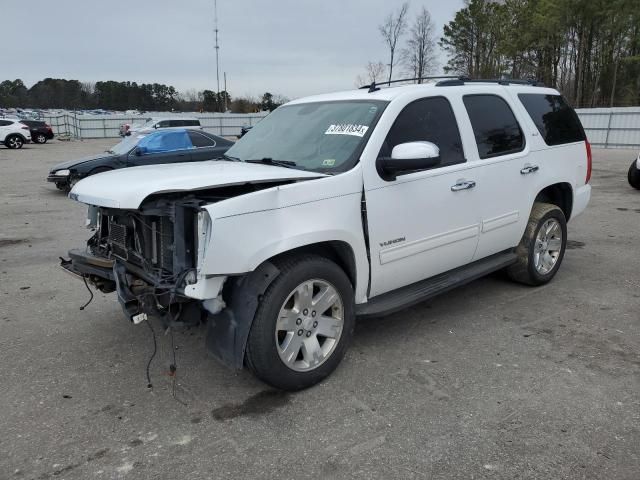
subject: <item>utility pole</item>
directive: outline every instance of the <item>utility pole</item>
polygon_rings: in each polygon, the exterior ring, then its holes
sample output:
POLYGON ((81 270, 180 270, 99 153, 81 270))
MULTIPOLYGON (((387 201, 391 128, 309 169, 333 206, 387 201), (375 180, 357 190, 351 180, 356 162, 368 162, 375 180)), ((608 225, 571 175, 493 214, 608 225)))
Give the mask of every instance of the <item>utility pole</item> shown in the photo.
POLYGON ((227 76, 225 71, 224 73, 224 90, 225 94, 224 97, 224 110, 226 113, 227 109, 227 96, 228 92, 227 87, 227 76))
POLYGON ((219 95, 220 91, 220 87, 219 68, 219 54, 218 33, 218 27, 217 4, 217 0, 214 0, 214 9, 215 41, 216 63, 217 92, 219 95))

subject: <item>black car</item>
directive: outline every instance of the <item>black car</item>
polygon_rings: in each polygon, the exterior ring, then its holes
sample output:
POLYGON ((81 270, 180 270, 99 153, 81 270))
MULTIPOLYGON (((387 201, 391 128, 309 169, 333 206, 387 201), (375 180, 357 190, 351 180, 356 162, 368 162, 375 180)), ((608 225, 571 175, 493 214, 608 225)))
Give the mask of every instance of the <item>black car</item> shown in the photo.
POLYGON ((76 182, 88 176, 115 169, 154 164, 191 162, 215 159, 223 156, 226 151, 232 146, 233 142, 207 132, 182 129, 161 130, 147 135, 127 137, 105 153, 90 157, 61 163, 52 168, 47 178, 48 182, 54 182, 58 189, 68 191, 74 186, 76 182))
POLYGON ((43 144, 50 140, 54 138, 52 127, 43 121, 29 120, 21 120, 21 122, 29 127, 32 139, 34 143, 38 143, 43 144))

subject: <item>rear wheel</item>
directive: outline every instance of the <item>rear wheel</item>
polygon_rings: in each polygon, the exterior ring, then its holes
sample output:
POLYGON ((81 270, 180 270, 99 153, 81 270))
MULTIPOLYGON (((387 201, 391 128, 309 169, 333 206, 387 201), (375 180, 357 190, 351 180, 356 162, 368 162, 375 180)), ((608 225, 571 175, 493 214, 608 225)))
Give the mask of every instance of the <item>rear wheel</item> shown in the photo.
POLYGON ((5 144, 8 148, 13 149, 21 149, 24 143, 24 140, 18 135, 9 135, 5 140, 5 144))
POLYGON ((530 285, 541 285, 550 281, 558 271, 565 252, 567 237, 566 219, 562 210, 556 205, 544 203, 535 203, 532 210, 525 232, 516 250, 518 258, 517 262, 508 268, 507 272, 510 278, 518 282, 530 285))
POLYGON ((636 189, 640 190, 640 170, 637 166, 637 162, 638 161, 634 160, 629 169, 628 174, 628 181, 631 186, 636 189))
POLYGON ((322 257, 310 255, 291 259, 278 265, 281 273, 265 292, 256 313, 247 344, 245 359, 247 366, 265 383, 284 390, 297 390, 309 387, 319 382, 331 373, 340 363, 352 336, 355 320, 353 289, 344 271, 334 263, 322 257))
POLYGON ((47 141, 47 137, 43 134, 39 133, 41 134, 37 134, 34 139, 35 143, 41 144, 45 144, 47 141))

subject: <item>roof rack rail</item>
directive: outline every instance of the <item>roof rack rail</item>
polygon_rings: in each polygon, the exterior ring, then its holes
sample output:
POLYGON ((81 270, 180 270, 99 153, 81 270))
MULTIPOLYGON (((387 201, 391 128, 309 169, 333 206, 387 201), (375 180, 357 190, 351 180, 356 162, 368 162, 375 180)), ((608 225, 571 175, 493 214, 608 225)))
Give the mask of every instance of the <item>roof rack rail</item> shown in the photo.
POLYGON ((496 84, 507 86, 511 84, 518 85, 524 85, 544 87, 544 83, 534 79, 521 80, 519 79, 474 79, 464 76, 460 76, 455 79, 443 80, 435 84, 439 87, 448 86, 458 86, 470 83, 498 83, 496 84))
POLYGON ((371 93, 380 90, 380 86, 389 86, 396 83, 405 82, 428 80, 455 79, 462 78, 457 75, 449 75, 447 76, 432 76, 411 78, 391 80, 377 83, 374 81, 370 84, 359 87, 359 89, 368 89, 368 92, 371 93))

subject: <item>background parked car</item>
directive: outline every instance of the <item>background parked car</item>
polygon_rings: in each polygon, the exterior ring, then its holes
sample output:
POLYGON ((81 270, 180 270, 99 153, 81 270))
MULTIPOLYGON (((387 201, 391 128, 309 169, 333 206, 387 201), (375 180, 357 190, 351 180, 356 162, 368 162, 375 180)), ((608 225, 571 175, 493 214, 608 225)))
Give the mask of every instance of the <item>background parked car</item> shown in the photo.
POLYGON ((0 120, 0 143, 11 149, 20 149, 25 143, 29 143, 31 140, 30 128, 19 120, 17 119, 9 119, 5 118, 0 120))
POLYGON ((628 181, 631 186, 636 189, 640 190, 640 153, 637 158, 632 163, 629 169, 628 174, 628 181))
POLYGON ((149 133, 157 129, 176 128, 203 129, 198 118, 192 118, 177 117, 175 118, 151 118, 147 120, 147 122, 141 125, 133 125, 123 124, 120 128, 120 135, 125 136, 149 133))
POLYGON ((43 121, 31 120, 21 120, 21 122, 29 127, 32 139, 34 143, 44 144, 49 140, 54 138, 52 127, 43 121))
POLYGON ((52 167, 46 181, 55 183, 56 187, 61 190, 69 190, 82 178, 107 171, 122 168, 155 164, 192 162, 215 159, 222 156, 234 143, 221 137, 202 131, 187 130, 183 128, 178 130, 174 129, 155 132, 148 135, 128 136, 105 153, 86 158, 65 162, 52 167))

